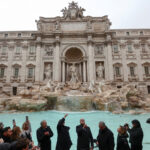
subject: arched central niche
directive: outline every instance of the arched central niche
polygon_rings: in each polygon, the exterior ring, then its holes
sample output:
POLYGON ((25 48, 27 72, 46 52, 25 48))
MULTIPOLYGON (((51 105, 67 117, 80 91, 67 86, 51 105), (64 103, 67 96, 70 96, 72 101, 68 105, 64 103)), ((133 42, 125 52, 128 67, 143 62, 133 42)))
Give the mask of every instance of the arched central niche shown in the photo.
POLYGON ((68 49, 67 49, 64 54, 64 61, 62 61, 62 81, 65 82, 69 82, 67 81, 74 82, 86 82, 86 65, 87 65, 85 60, 84 59, 84 52, 80 49, 76 47, 72 47, 68 49))
POLYGON ((65 54, 65 57, 66 61, 71 62, 76 62, 84 60, 83 59, 83 54, 81 50, 77 48, 71 48, 68 50, 67 51, 65 54))

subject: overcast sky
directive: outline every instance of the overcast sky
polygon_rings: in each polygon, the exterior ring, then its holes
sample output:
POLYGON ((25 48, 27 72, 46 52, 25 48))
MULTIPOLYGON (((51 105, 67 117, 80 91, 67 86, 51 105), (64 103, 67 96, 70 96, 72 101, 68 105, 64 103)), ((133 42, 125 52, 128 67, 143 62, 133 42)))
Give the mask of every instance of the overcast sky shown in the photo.
MULTIPOLYGON (((40 17, 38 16, 47 17, 51 17, 60 16, 63 14, 59 11, 65 7, 69 5, 67 4, 73 0, 0 0, 0 31, 22 30, 36 30, 36 26, 35 21, 40 17)), ((81 6, 86 9, 86 11, 83 15, 97 16, 101 16, 108 15, 110 20, 112 24, 111 28, 118 28, 116 29, 123 28, 150 28, 150 0, 75 0, 75 2, 78 2, 79 6, 81 6)))

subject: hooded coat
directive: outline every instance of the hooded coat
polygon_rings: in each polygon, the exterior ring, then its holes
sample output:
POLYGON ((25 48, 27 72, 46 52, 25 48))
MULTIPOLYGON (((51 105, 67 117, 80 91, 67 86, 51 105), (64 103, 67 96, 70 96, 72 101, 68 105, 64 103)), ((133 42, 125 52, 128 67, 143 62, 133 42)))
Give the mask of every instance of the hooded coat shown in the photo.
POLYGON ((51 140, 50 139, 53 135, 53 133, 50 127, 48 126, 45 128, 40 127, 37 131, 37 138, 39 145, 41 149, 42 150, 51 150, 51 140), (44 135, 45 132, 49 132, 49 135, 44 135))
POLYGON ((99 149, 102 150, 114 150, 114 144, 115 146, 114 141, 114 136, 112 132, 113 131, 110 131, 107 127, 103 130, 99 130, 99 133, 97 137, 97 140, 99 144, 99 149))
POLYGON ((131 150, 142 150, 143 148, 142 144, 144 133, 143 135, 143 130, 142 130, 140 122, 138 120, 134 120, 133 119, 132 124, 134 124, 134 127, 132 129, 128 129, 128 131, 130 135, 130 140, 129 140, 131 144, 131 150))
POLYGON ((60 120, 59 121, 57 125, 57 132, 58 134, 57 139, 56 150, 69 150, 71 147, 72 143, 69 132, 70 128, 64 125, 65 121, 65 118, 63 118, 60 120))
POLYGON ((85 128, 84 129, 82 125, 80 125, 76 127, 77 137, 78 135, 77 146, 77 150, 83 150, 81 149, 85 150, 89 150, 91 145, 93 148, 93 137, 91 131, 89 127, 85 128))

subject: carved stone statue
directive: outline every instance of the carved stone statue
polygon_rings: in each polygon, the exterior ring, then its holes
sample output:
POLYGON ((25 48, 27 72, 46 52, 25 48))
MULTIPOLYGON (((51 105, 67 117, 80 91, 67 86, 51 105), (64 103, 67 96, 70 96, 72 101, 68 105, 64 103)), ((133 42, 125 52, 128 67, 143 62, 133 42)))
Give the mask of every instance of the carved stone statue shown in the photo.
POLYGON ((48 64, 45 70, 45 79, 48 80, 52 80, 52 68, 50 64, 48 64))
POLYGON ((83 12, 86 10, 84 8, 80 7, 78 10, 78 16, 79 18, 83 18, 83 12))
POLYGON ((98 79, 102 80, 104 77, 103 75, 104 71, 104 67, 102 63, 99 63, 99 67, 98 65, 96 71, 98 79))
POLYGON ((91 19, 89 18, 88 17, 87 26, 88 29, 92 29, 91 19))
POLYGON ((95 85, 94 81, 91 81, 88 88, 89 89, 87 90, 93 94, 95 89, 94 86, 95 85))
POLYGON ((102 92, 102 86, 104 85, 104 81, 103 80, 99 82, 98 89, 99 94, 103 93, 102 92))
POLYGON ((49 47, 51 46, 45 48, 45 55, 48 56, 53 56, 53 47, 49 47))
POLYGON ((55 26, 55 29, 58 30, 60 29, 60 23, 57 19, 55 26))
POLYGON ((41 32, 42 28, 41 22, 36 20, 35 22, 37 23, 37 28, 39 32, 40 30, 41 32))
POLYGON ((68 11, 66 7, 60 11, 63 12, 63 17, 66 19, 69 15, 68 16, 68 11))
POLYGON ((71 3, 70 2, 68 8, 65 7, 65 8, 60 11, 64 13, 63 14, 64 19, 74 19, 83 18, 83 11, 84 13, 85 9, 81 7, 78 7, 78 4, 74 2, 71 3))
POLYGON ((79 81, 77 72, 77 68, 76 68, 75 64, 73 64, 70 66, 70 70, 71 78, 70 82, 75 83, 77 83, 79 81))

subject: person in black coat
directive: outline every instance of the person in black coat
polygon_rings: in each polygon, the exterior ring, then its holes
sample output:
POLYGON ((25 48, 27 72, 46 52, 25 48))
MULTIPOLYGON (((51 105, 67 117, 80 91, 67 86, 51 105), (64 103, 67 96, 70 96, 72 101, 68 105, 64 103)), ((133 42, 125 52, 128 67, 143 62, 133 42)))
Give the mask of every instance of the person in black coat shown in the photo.
POLYGON ((42 150, 51 150, 51 140, 50 139, 53 135, 53 133, 50 127, 46 125, 48 124, 47 123, 45 120, 41 122, 41 126, 37 131, 37 138, 39 145, 41 149, 42 150))
POLYGON ((129 124, 126 124, 126 128, 128 131, 130 135, 130 140, 129 140, 131 144, 131 150, 142 150, 143 148, 142 144, 143 140, 143 135, 144 137, 143 131, 141 127, 141 125, 139 121, 137 120, 133 120, 132 122, 132 126, 133 126, 131 130, 128 125, 129 124))
POLYGON ((129 137, 126 131, 125 127, 121 126, 120 126, 117 131, 118 131, 117 143, 117 147, 116 150, 130 150, 130 149, 127 138, 129 137))
POLYGON ((98 145, 100 150, 114 150, 114 144, 115 146, 114 141, 114 136, 111 130, 108 129, 104 122, 100 122, 99 125, 99 129, 100 127, 99 133, 97 137, 97 142, 98 140, 97 145, 98 145))
POLYGON ((11 143, 12 141, 12 131, 10 127, 5 127, 2 132, 2 138, 5 144, 6 143, 11 143))
POLYGON ((78 135, 77 146, 77 150, 93 150, 93 138, 90 128, 85 124, 85 120, 84 119, 80 119, 80 125, 76 127, 77 137, 78 135))
POLYGON ((60 119, 57 125, 57 135, 58 133, 57 139, 56 150, 69 150, 71 147, 72 143, 69 132, 70 128, 70 127, 65 126, 65 120, 68 115, 67 113, 64 117, 63 119, 62 117, 61 121, 60 119))
POLYGON ((0 122, 0 138, 2 138, 2 135, 4 126, 2 122, 0 122))

